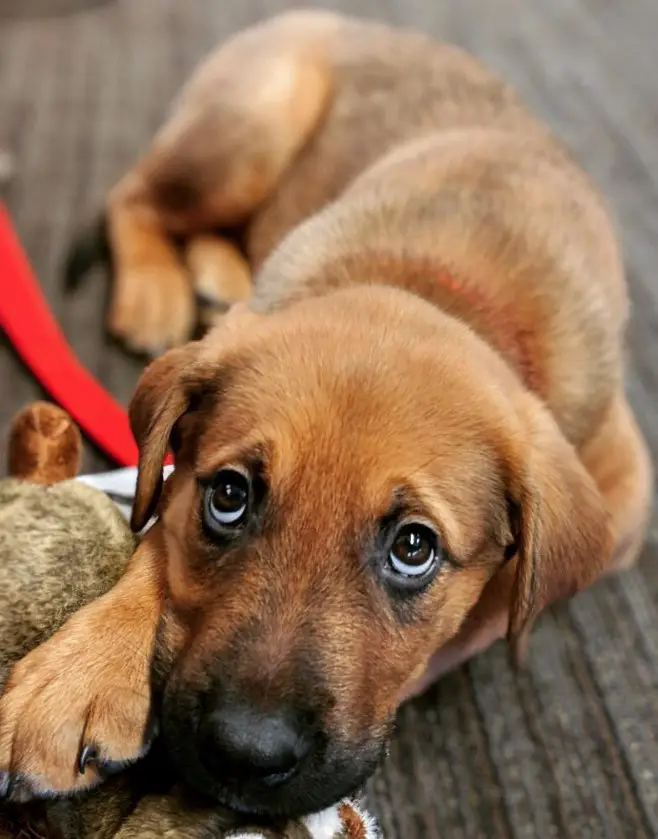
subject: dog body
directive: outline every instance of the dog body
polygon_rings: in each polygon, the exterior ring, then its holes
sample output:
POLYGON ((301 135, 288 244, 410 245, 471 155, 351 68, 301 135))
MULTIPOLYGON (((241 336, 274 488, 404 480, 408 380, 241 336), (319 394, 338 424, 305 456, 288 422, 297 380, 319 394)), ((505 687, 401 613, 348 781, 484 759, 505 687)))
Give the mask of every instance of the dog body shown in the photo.
POLYGON ((81 788, 97 782, 104 762, 128 761, 140 754, 153 695, 166 742, 179 771, 193 786, 238 810, 288 815, 320 808, 361 783, 377 764, 398 704, 440 673, 507 634, 521 655, 534 619, 545 606, 634 561, 644 536, 651 494, 650 458, 623 393, 622 341, 628 311, 621 261, 604 204, 583 173, 508 88, 460 51, 408 33, 319 11, 291 13, 248 30, 220 47, 197 71, 146 156, 109 195, 106 225, 115 273, 109 327, 133 348, 151 350, 184 342, 194 325, 195 297, 230 310, 205 338, 168 351, 145 371, 131 406, 131 423, 142 454, 133 526, 140 530, 154 511, 159 515, 115 590, 79 612, 54 638, 16 666, 0 706, 0 765, 18 768, 23 796, 81 788), (93 656, 87 645, 110 645, 118 628, 130 634, 136 656, 93 656), (169 445, 177 467, 162 491, 162 464, 169 445), (94 757, 74 771, 78 748, 94 743, 94 757))

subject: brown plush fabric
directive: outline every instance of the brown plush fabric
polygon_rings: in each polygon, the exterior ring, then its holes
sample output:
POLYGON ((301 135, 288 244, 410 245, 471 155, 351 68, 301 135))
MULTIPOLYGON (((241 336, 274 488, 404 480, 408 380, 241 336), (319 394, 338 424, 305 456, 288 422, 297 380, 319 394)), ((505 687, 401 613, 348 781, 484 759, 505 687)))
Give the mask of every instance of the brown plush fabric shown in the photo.
MULTIPOLYGON (((403 711, 389 762, 371 784, 371 803, 390 839, 550 839, 649 839, 658 833, 658 554, 655 519, 640 568, 614 581, 606 581, 542 619, 534 634, 527 673, 514 676, 503 645, 486 653, 403 711)), ((59 284, 59 265, 72 232, 91 215, 107 189, 147 143, 175 92, 201 54, 221 37, 287 5, 283 0, 245 0, 239 3, 200 0, 117 0, 75 15, 53 19, 11 20, 6 8, 23 0, 4 0, 0 25, 0 147, 14 155, 15 175, 2 192, 54 308, 76 352, 116 396, 126 403, 141 366, 102 338, 104 280, 98 275, 74 297, 66 300, 59 284)), ((658 286, 655 275, 658 260, 658 148, 655 139, 657 109, 654 54, 658 11, 656 1, 519 0, 341 0, 327 5, 418 27, 466 46, 505 76, 568 143, 606 191, 617 214, 625 243, 634 309, 631 334, 629 392, 651 447, 658 453, 658 286)), ((0 345, 0 452, 4 451, 14 411, 41 393, 5 345, 0 345)), ((82 468, 95 469, 108 465, 88 448, 82 468)))
POLYGON ((12 423, 9 437, 8 458, 8 471, 11 476, 42 484, 52 484, 77 476, 82 458, 82 441, 80 431, 69 415, 56 405, 46 402, 38 401, 29 404, 16 415, 12 423))

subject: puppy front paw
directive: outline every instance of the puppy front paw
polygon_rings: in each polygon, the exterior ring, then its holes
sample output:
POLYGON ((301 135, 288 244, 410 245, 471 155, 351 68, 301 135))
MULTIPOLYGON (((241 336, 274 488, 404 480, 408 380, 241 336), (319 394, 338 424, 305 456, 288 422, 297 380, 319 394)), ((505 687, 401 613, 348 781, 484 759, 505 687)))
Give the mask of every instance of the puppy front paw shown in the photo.
POLYGON ((15 665, 0 700, 0 798, 18 802, 70 793, 89 788, 145 755, 155 734, 155 727, 150 715, 150 663, 148 654, 131 648, 129 637, 109 634, 107 626, 99 632, 102 621, 97 614, 92 621, 83 609, 50 639, 15 665))

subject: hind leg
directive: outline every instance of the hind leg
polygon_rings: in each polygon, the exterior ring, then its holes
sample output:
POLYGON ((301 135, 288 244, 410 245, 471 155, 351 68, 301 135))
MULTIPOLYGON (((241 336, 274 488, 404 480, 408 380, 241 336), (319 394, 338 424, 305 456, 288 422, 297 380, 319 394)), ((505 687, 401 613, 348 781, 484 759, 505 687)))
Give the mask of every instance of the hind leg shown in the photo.
POLYGON ((174 243, 163 228, 159 214, 145 202, 137 199, 133 202, 115 195, 110 198, 108 209, 108 229, 110 245, 113 252, 114 274, 107 324, 109 331, 134 351, 156 356, 168 347, 185 342, 194 327, 195 315, 194 299, 186 268, 180 259, 174 243))
POLYGON ((145 157, 110 194, 107 204, 108 233, 115 274, 108 326, 111 331, 133 348, 153 353, 189 338, 196 316, 193 284, 173 239, 241 225, 268 196, 291 160, 314 130, 330 96, 330 76, 325 54, 338 22, 332 14, 320 12, 291 12, 248 30, 225 43, 202 64, 184 91, 171 119, 158 134, 145 157))

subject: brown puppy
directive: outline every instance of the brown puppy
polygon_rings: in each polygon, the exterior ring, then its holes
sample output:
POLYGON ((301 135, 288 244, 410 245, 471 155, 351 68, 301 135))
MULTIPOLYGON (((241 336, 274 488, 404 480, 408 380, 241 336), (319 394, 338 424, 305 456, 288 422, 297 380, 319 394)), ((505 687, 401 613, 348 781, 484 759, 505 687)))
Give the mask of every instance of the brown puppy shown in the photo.
POLYGON ((622 391, 622 348, 627 306, 619 252, 603 203, 584 175, 508 89, 464 53, 417 35, 320 12, 295 12, 253 28, 222 46, 197 72, 148 154, 109 196, 107 221, 116 274, 109 326, 134 347, 153 350, 186 339, 193 325, 195 288, 228 304, 247 295, 244 255, 256 274, 251 305, 238 304, 205 339, 167 352, 146 371, 131 405, 132 425, 142 453, 133 527, 140 529, 155 511, 159 516, 118 585, 15 667, 0 706, 0 761, 9 791, 26 796, 83 788, 98 782, 104 762, 133 760, 142 749, 151 683, 166 742, 181 774, 201 791, 242 811, 287 814, 317 809, 365 780, 380 756, 397 706, 428 679, 507 634, 519 655, 540 610, 634 560, 643 538, 651 491, 650 459, 622 391), (170 445, 177 468, 162 491, 162 461, 170 445), (116 640, 130 639, 130 655, 116 640))

